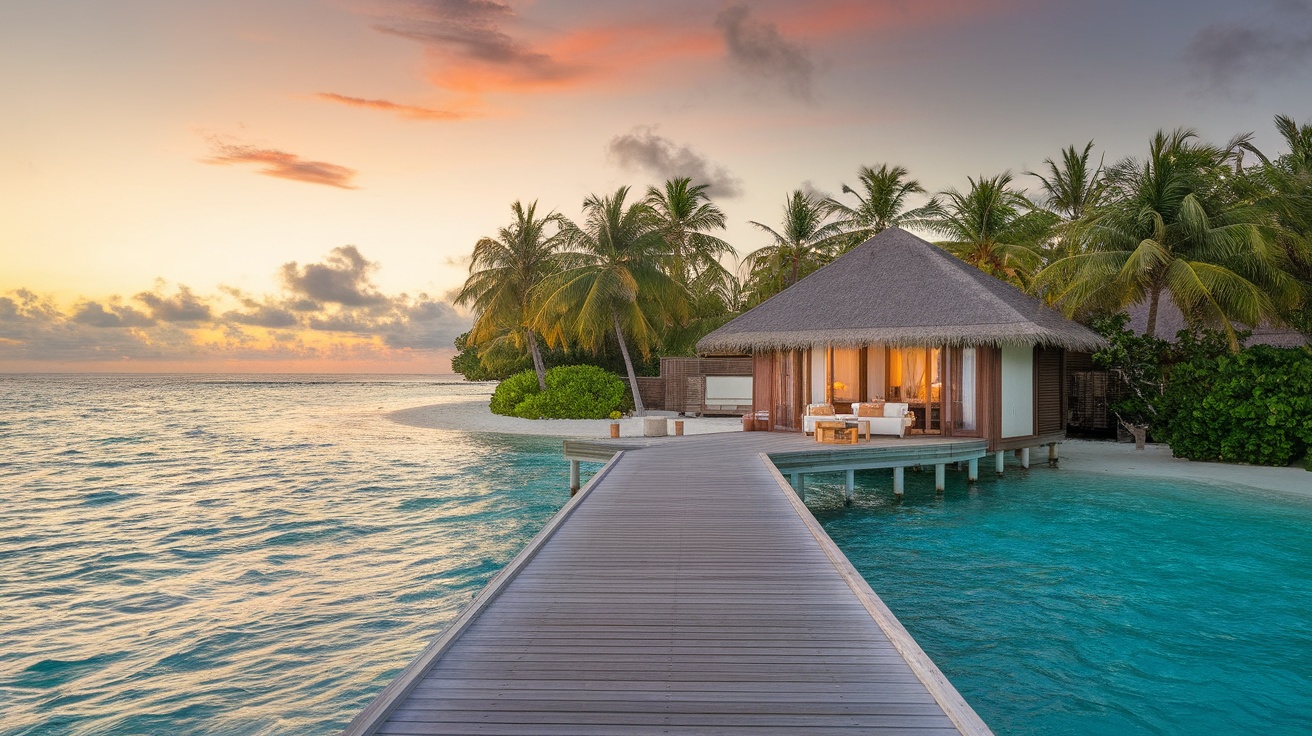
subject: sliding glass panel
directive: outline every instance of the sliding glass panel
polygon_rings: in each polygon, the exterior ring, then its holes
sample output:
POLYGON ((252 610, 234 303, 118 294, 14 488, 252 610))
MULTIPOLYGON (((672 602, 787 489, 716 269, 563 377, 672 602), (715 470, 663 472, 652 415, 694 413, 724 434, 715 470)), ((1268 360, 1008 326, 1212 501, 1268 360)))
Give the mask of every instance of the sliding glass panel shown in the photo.
POLYGON ((834 348, 832 352, 833 365, 832 380, 832 395, 834 403, 850 403, 860 400, 860 349, 834 348))
POLYGON ((977 389, 976 385, 977 365, 977 353, 974 347, 954 349, 951 362, 950 395, 952 399, 951 415, 953 419, 953 428, 964 434, 977 432, 977 389))

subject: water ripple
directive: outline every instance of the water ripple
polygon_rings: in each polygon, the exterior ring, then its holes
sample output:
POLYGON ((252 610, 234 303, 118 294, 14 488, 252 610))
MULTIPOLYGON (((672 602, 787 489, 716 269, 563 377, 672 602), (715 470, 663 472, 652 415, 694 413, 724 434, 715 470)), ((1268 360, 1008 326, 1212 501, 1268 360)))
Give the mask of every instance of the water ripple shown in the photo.
POLYGON ((383 419, 385 411, 485 393, 484 387, 427 378, 342 381, 331 377, 277 379, 161 376, 0 376, 0 413, 5 439, 0 445, 0 478, 8 490, 0 526, 0 688, 0 734, 300 734, 337 731, 499 570, 567 499, 567 467, 557 441, 541 438, 487 440, 458 433, 421 433, 383 419))

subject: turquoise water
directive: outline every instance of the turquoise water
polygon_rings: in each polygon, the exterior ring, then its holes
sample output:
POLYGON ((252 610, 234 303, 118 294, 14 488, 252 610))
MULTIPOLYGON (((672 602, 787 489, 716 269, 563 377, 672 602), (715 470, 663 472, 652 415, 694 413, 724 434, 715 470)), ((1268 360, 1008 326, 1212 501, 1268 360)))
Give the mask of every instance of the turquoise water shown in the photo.
MULTIPOLYGON (((864 479, 854 508, 842 507, 841 485, 808 483, 808 505, 852 562, 990 727, 998 734, 1312 734, 1312 501, 1285 495, 1190 484, 1086 477, 1044 467, 967 487, 961 474, 950 474, 947 493, 935 496, 931 473, 909 475, 905 502, 893 502, 890 479, 876 473, 864 479)), ((1312 482, 1312 476, 1293 475, 1290 483, 1312 482)))
MULTIPOLYGON (((427 377, 0 376, 0 670, 0 734, 310 734, 339 730, 509 561, 567 498, 567 469, 558 440, 415 429, 386 419, 389 410, 485 397, 486 388, 427 377)), ((808 482, 808 505, 942 670, 998 734, 1312 734, 1312 503, 1295 497, 1189 485, 1083 478, 1068 471, 1038 468, 968 488, 956 473, 941 498, 932 493, 932 474, 909 474, 907 499, 894 504, 886 475, 863 477, 856 507, 843 508, 839 483, 808 482)))
POLYGON ((423 377, 384 380, 337 377, 227 377, 0 376, 0 722, 2 734, 310 734, 337 731, 432 639, 568 498, 568 471, 558 440, 426 431, 391 423, 382 410, 468 399, 487 389, 423 377))

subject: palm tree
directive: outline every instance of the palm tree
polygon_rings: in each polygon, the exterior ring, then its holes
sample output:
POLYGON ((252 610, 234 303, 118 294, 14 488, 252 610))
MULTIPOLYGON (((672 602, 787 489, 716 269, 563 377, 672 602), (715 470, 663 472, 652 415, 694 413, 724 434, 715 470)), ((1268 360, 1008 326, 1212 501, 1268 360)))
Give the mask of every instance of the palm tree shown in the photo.
POLYGON ((827 198, 824 203, 837 218, 838 228, 849 236, 849 248, 884 230, 913 222, 924 215, 931 203, 916 209, 906 210, 906 200, 910 195, 924 194, 926 190, 917 180, 909 179, 909 170, 899 165, 880 164, 877 169, 862 165, 857 172, 862 191, 858 191, 843 183, 841 192, 857 197, 857 204, 854 208, 832 198, 827 198))
POLYGON ((1057 253, 1064 256, 1080 252, 1078 225, 1092 209, 1100 203, 1107 190, 1101 162, 1091 170, 1089 161, 1093 145, 1092 139, 1080 152, 1073 145, 1061 150, 1060 164, 1049 158, 1044 159, 1048 175, 1032 172, 1025 173, 1039 179, 1044 193, 1043 206, 1061 217, 1062 223, 1059 228, 1057 253))
POLYGON ((660 268, 669 254, 650 207, 642 202, 624 206, 629 187, 620 187, 611 197, 588 196, 583 203, 585 219, 582 227, 562 217, 562 236, 577 253, 578 263, 549 279, 542 288, 543 298, 535 322, 553 342, 570 337, 585 349, 598 350, 613 331, 624 359, 637 415, 645 412, 628 346, 630 338, 645 356, 656 339, 661 326, 671 317, 681 317, 685 309, 685 289, 660 268))
POLYGON ((968 179, 971 188, 965 193, 951 188, 940 193, 941 200, 933 203, 917 224, 947 238, 936 244, 963 260, 986 272, 1026 288, 1032 272, 1041 262, 1039 245, 1047 239, 1057 218, 1051 213, 1036 207, 1022 192, 1010 188, 1012 174, 1006 172, 991 178, 968 179))
POLYGON ((753 220, 749 223, 773 237, 773 243, 749 254, 742 265, 746 272, 751 303, 757 303, 786 288, 832 259, 836 236, 840 235, 838 222, 825 222, 829 207, 815 195, 795 189, 785 200, 782 233, 753 220))
POLYGON ((1190 323, 1217 323, 1228 333, 1232 348, 1237 349, 1233 320, 1254 326, 1278 315, 1280 306, 1296 298, 1296 284, 1282 269, 1282 255, 1265 230, 1262 210, 1232 197, 1225 176, 1232 176, 1226 151, 1196 141, 1196 132, 1183 128, 1170 132, 1159 131, 1151 141, 1147 159, 1126 159, 1109 170, 1107 201, 1088 215, 1088 251, 1061 259, 1042 271, 1040 279, 1055 286, 1057 302, 1069 313, 1102 309, 1114 312, 1147 299, 1149 306, 1146 335, 1155 337, 1161 295, 1169 294, 1190 323))
POLYGON ((663 190, 649 186, 645 201, 656 221, 656 227, 669 250, 666 267, 668 273, 686 287, 706 271, 729 275, 718 259, 734 252, 726 241, 707 233, 726 228, 726 219, 723 211, 711 202, 706 192, 708 184, 693 185, 688 177, 666 180, 663 190))
POLYGON ((521 351, 526 347, 532 359, 540 389, 545 390, 545 367, 532 323, 534 315, 533 298, 543 281, 563 268, 569 258, 562 250, 565 243, 559 230, 560 216, 552 212, 540 219, 536 214, 536 200, 526 207, 516 200, 511 206, 515 222, 498 230, 497 237, 482 237, 475 245, 470 265, 470 275, 455 299, 455 304, 472 305, 476 319, 467 340, 475 346, 492 346, 509 343, 521 351), (548 228, 557 226, 557 233, 548 235, 548 228))
POLYGON ((1312 174, 1312 126, 1306 125, 1300 126, 1290 117, 1283 115, 1277 115, 1275 119, 1275 126, 1290 148, 1290 153, 1280 159, 1281 163, 1293 173, 1312 174))

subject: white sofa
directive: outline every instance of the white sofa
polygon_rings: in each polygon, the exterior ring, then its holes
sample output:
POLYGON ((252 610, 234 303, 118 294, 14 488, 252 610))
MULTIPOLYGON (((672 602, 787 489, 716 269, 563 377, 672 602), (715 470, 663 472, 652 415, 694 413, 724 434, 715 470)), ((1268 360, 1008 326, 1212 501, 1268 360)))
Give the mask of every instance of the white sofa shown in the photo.
POLYGON ((907 425, 905 417, 909 407, 908 403, 886 402, 883 406, 883 415, 875 417, 859 417, 860 409, 863 404, 859 403, 853 404, 853 410, 857 415, 852 418, 859 422, 869 422, 869 434, 894 435, 904 438, 907 425))
POLYGON ((908 403, 886 402, 883 407, 883 416, 871 417, 859 417, 860 408, 863 404, 859 402, 852 405, 853 413, 847 414, 812 414, 813 410, 820 407, 829 407, 829 404, 808 404, 803 419, 803 429, 806 434, 814 434, 816 421, 854 421, 860 423, 869 423, 869 434, 894 435, 904 438, 907 425, 905 415, 909 407, 908 403))
POLYGON ((829 407, 832 412, 832 405, 820 403, 822 404, 808 404, 802 419, 804 432, 812 435, 815 431, 815 423, 818 421, 844 421, 856 418, 854 415, 820 414, 812 414, 813 410, 822 407, 829 407))

